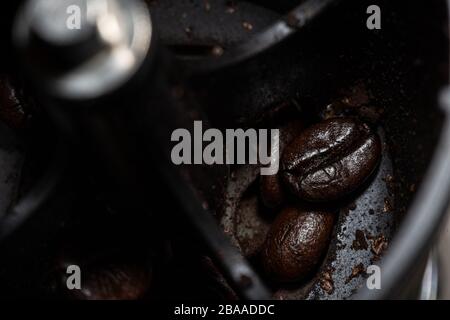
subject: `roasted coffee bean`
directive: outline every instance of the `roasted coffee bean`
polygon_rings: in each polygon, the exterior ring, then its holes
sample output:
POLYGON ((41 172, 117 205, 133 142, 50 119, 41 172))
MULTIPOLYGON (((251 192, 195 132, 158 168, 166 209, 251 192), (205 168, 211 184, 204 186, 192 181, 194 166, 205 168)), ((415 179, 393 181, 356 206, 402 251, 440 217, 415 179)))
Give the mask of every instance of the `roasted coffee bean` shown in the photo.
MULTIPOLYGON (((265 206, 271 209, 275 209, 280 207, 285 202, 286 198, 285 191, 283 187, 282 182, 279 175, 270 175, 266 176, 262 175, 260 178, 260 191, 262 202, 265 206)), ((280 128, 280 132, 279 151, 281 155, 286 147, 294 138, 300 134, 304 127, 303 122, 299 120, 295 120, 290 122, 286 125, 280 128)))
POLYGON ((285 201, 285 191, 283 190, 283 186, 278 175, 267 175, 260 177, 260 192, 262 201, 265 206, 272 209, 280 207, 285 201))
POLYGON ((333 118, 312 126, 304 131, 287 146, 282 156, 282 171, 283 179, 291 191, 295 193, 301 199, 314 202, 318 202, 336 200, 354 191, 363 184, 376 168, 381 156, 381 145, 379 137, 366 124, 351 118, 333 118))
POLYGON ((303 279, 310 274, 318 264, 326 251, 333 228, 334 220, 334 214, 330 212, 304 210, 294 207, 288 207, 278 215, 270 229, 262 254, 262 260, 263 266, 269 277, 276 281, 285 283, 298 281, 303 279))

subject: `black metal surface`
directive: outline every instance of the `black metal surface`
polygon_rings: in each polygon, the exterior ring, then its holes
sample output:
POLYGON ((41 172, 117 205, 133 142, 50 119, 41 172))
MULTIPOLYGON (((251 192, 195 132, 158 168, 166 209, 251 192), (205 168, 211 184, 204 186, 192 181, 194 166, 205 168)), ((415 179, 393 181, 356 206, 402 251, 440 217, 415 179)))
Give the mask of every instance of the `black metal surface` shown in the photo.
MULTIPOLYGON (((9 195, 9 199, 15 199, 14 203, 10 203, 1 211, 3 214, 0 218, 0 241, 14 233, 25 222, 46 203, 54 192, 65 173, 68 160, 68 152, 61 142, 56 147, 51 159, 48 167, 44 168, 41 176, 37 178, 30 190, 20 197, 9 195)), ((10 173, 8 178, 3 181, 9 184, 15 183, 15 190, 17 193, 20 183, 20 173, 22 168, 14 167, 16 172, 10 173), (15 180, 10 183, 11 179, 15 180)), ((22 161, 15 158, 14 165, 21 164, 22 161)), ((2 166, 7 174, 7 163, 2 166)), ((5 192, 6 196, 9 193, 5 192)))
POLYGON ((23 143, 21 140, 13 130, 4 124, 0 124, 1 136, 2 137, 0 158, 1 176, 0 192, 1 196, 0 203, 0 218, 2 221, 14 198, 16 198, 18 186, 20 182, 20 174, 25 156, 23 148, 23 143))
POLYGON ((206 73, 232 66, 249 59, 277 45, 289 37, 305 28, 320 16, 325 11, 338 2, 334 0, 319 0, 292 2, 291 6, 297 5, 286 13, 280 13, 266 8, 260 5, 245 1, 234 3, 213 0, 204 2, 186 1, 180 1, 150 2, 150 8, 155 19, 155 23, 159 26, 161 36, 165 42, 169 46, 184 60, 190 58, 187 63, 190 72, 199 73, 206 73), (214 47, 221 49, 219 53, 214 54, 214 47), (201 62, 195 59, 191 62, 191 58, 202 58, 201 62))
POLYGON ((216 45, 226 50, 249 39, 263 30, 280 17, 279 13, 254 3, 246 1, 230 2, 218 0, 199 1, 179 0, 168 0, 164 1, 148 1, 153 20, 160 36, 168 47, 173 48, 176 53, 184 49, 188 52, 203 48, 203 55, 208 55, 213 52, 209 51, 216 45), (250 23, 252 27, 250 31, 242 26, 244 22, 250 23))
POLYGON ((310 0, 304 2, 294 9, 281 19, 272 24, 261 32, 257 33, 247 40, 242 43, 232 47, 219 57, 213 57, 207 58, 200 63, 193 65, 193 72, 204 73, 211 72, 237 64, 253 57, 273 47, 294 34, 300 31, 313 21, 317 19, 326 9, 337 2, 336 0, 310 0))

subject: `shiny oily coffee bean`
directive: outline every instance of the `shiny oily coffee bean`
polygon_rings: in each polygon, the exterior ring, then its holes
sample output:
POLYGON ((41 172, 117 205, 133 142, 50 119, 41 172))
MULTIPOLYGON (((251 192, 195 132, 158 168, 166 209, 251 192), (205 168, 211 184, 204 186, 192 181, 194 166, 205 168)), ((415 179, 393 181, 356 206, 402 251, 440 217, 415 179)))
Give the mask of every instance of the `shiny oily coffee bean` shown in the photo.
MULTIPOLYGON (((279 175, 260 175, 260 192, 262 203, 268 208, 273 209, 280 208, 286 200, 285 190, 279 175)), ((294 138, 300 134, 304 127, 303 121, 298 120, 294 120, 284 126, 280 130, 280 138, 279 151, 281 155, 286 147, 294 138)))
POLYGON ((280 179, 279 175, 269 175, 265 176, 260 176, 260 192, 262 201, 265 206, 272 209, 278 208, 285 202, 286 198, 282 183, 280 179))
POLYGON ((356 190, 374 172, 381 157, 381 145, 380 138, 365 124, 355 119, 349 118, 335 118, 326 120, 310 127, 304 131, 287 146, 282 156, 282 176, 289 189, 301 199, 313 202, 319 202, 337 200, 356 190))
POLYGON ((327 250, 334 223, 334 215, 332 212, 304 210, 296 207, 287 207, 276 218, 268 234, 262 254, 262 261, 263 267, 269 277, 278 282, 286 283, 298 281, 303 279, 311 273, 317 266, 327 250))

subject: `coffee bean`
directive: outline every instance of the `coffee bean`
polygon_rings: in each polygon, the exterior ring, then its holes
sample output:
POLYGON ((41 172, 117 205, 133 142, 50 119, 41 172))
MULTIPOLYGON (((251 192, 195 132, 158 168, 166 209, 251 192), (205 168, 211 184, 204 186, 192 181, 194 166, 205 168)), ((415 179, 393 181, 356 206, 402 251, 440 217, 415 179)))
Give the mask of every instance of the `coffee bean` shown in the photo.
MULTIPOLYGON (((260 191, 262 202, 265 206, 271 209, 275 209, 280 207, 286 201, 285 191, 283 187, 282 182, 279 175, 275 175, 263 176, 263 174, 260 178, 260 191)), ((280 128, 280 132, 279 151, 281 155, 286 147, 294 138, 300 134, 304 127, 303 121, 298 120, 294 120, 280 128)))
POLYGON ((330 212, 304 210, 294 207, 288 207, 278 215, 270 229, 262 254, 262 258, 263 266, 269 276, 274 280, 280 282, 292 282, 304 279, 317 266, 327 249, 334 222, 334 214, 330 212))
POLYGON ((336 200, 354 191, 363 184, 376 168, 381 156, 381 145, 379 137, 366 124, 351 118, 333 118, 312 126, 304 131, 287 146, 282 156, 282 172, 283 178, 290 190, 303 200, 318 202, 336 200))
POLYGON ((260 177, 260 186, 261 200, 265 206, 272 209, 280 207, 285 201, 285 193, 282 184, 278 175, 268 175, 260 177))

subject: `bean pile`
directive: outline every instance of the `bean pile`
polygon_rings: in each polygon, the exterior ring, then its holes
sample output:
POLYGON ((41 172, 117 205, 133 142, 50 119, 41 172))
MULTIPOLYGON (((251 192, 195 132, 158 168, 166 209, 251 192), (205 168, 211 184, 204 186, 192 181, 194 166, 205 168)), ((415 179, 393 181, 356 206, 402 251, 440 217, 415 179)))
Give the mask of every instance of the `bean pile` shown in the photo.
POLYGON ((263 205, 279 212, 271 225, 261 252, 262 265, 268 276, 274 281, 281 283, 289 283, 302 280, 312 272, 326 252, 335 221, 335 208, 338 201, 344 199, 361 187, 376 169, 381 157, 381 144, 379 136, 366 124, 357 119, 349 117, 339 117, 325 120, 306 129, 293 139, 282 151, 280 172, 273 176, 260 176, 260 194, 263 205))

